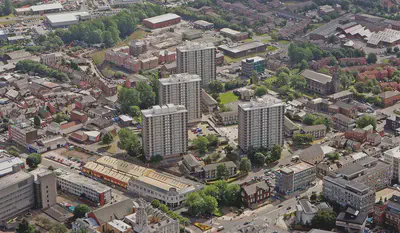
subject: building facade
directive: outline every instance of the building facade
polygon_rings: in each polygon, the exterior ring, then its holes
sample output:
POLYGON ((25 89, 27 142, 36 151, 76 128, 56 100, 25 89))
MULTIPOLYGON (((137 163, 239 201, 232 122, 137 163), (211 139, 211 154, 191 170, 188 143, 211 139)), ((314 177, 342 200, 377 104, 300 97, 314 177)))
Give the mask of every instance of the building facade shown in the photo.
POLYGON ((188 112, 185 107, 186 106, 180 105, 169 104, 162 106, 155 106, 151 109, 146 110, 142 110, 143 128, 142 135, 143 133, 143 147, 146 158, 149 159, 153 156, 158 155, 164 156, 185 154, 187 152, 188 130, 187 132, 188 112))
POLYGON ((253 205, 258 205, 263 203, 270 198, 272 190, 271 186, 267 183, 268 182, 263 180, 261 181, 255 181, 247 183, 242 184, 241 186, 242 200, 244 204, 248 207, 252 206, 253 205))
POLYGON ((274 144, 283 145, 284 110, 284 106, 281 100, 269 95, 265 95, 264 97, 255 99, 249 102, 250 103, 239 104, 238 111, 239 118, 238 123, 238 128, 239 132, 238 134, 239 146, 243 151, 247 151, 250 146, 255 147, 260 147, 271 148, 274 144))
POLYGON ((24 122, 20 123, 10 123, 8 127, 8 133, 9 139, 13 141, 23 147, 27 147, 27 145, 31 143, 38 138, 37 130, 33 127, 31 122, 24 122))
POLYGON ((316 167, 311 164, 304 162, 300 162, 291 166, 282 168, 277 172, 275 181, 276 180, 275 184, 277 192, 285 195, 290 194, 294 192, 308 188, 311 184, 311 183, 315 181, 316 177, 316 167))
POLYGON ((399 167, 400 159, 400 147, 395 147, 395 148, 385 151, 383 157, 385 162, 387 162, 390 164, 390 168, 392 173, 392 182, 397 183, 399 183, 400 181, 400 176, 399 178, 400 170, 400 165, 399 167))
POLYGON ((45 171, 47 172, 42 172, 36 175, 34 183, 34 187, 36 199, 36 208, 45 209, 43 208, 48 208, 58 203, 56 199, 57 195, 56 182, 56 178, 53 172, 49 171, 45 171))
POLYGON ((159 79, 159 99, 160 105, 172 104, 185 106, 188 112, 188 121, 192 122, 201 120, 201 79, 199 75, 193 74, 174 74, 167 77, 169 78, 159 79))
POLYGON ((216 61, 215 63, 216 55, 216 49, 213 44, 197 43, 187 43, 187 44, 176 49, 177 55, 177 73, 185 73, 196 74, 200 76, 202 80, 202 86, 207 87, 210 82, 216 79, 216 61))
POLYGON ((265 71, 265 59, 261 57, 255 56, 257 57, 248 58, 241 61, 242 70, 242 74, 248 77, 251 77, 252 75, 261 73, 265 71))

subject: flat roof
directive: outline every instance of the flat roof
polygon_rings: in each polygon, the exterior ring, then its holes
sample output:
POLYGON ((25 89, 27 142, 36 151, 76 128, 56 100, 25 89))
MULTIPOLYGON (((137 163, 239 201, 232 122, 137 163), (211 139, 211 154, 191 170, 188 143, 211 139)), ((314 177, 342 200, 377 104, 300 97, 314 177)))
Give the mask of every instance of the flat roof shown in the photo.
POLYGON ((107 192, 112 189, 111 188, 103 184, 93 180, 86 177, 71 173, 66 172, 57 177, 57 179, 60 179, 65 180, 79 186, 84 186, 96 191, 96 192, 101 193, 107 192))
POLYGON ((179 73, 181 74, 173 74, 166 78, 159 79, 159 82, 163 85, 168 85, 182 83, 194 82, 199 81, 199 82, 201 81, 201 77, 199 75, 195 74, 183 73, 179 73))
POLYGON ((61 3, 54 3, 50 4, 45 4, 41 5, 31 6, 31 8, 33 12, 42 11, 50 10, 63 9, 63 5, 62 7, 61 3))
POLYGON ((20 172, 13 173, 0 178, 0 189, 4 189, 15 184, 32 177, 33 180, 33 175, 30 174, 23 171, 18 171, 20 172))
POLYGON ((79 17, 88 16, 90 16, 91 15, 87 12, 72 12, 74 13, 70 13, 56 14, 46 15, 47 20, 52 24, 59 23, 64 23, 74 21, 79 21, 79 17))
POLYGON ((179 15, 171 13, 166 13, 168 14, 165 14, 149 18, 143 20, 146 21, 147 21, 153 24, 155 24, 167 21, 172 20, 179 18, 182 18, 179 15))
POLYGON ((265 108, 277 106, 283 106, 283 101, 271 95, 265 95, 261 97, 257 97, 253 99, 249 102, 239 103, 239 107, 243 109, 245 111, 256 109, 260 109, 265 108))
POLYGON ((253 49, 263 46, 265 46, 267 45, 261 42, 255 41, 254 42, 246 43, 247 44, 242 44, 235 46, 230 47, 226 45, 223 45, 219 46, 219 48, 233 53, 237 53, 253 49))
POLYGON ((168 104, 166 105, 161 106, 157 105, 152 107, 152 109, 148 109, 144 110, 141 111, 144 117, 152 117, 166 115, 174 114, 178 113, 187 112, 185 106, 181 105, 168 104))
POLYGON ((299 162, 301 163, 297 163, 291 166, 289 166, 289 170, 290 169, 295 172, 293 173, 298 173, 300 172, 314 167, 314 166, 308 163, 304 162, 299 162))

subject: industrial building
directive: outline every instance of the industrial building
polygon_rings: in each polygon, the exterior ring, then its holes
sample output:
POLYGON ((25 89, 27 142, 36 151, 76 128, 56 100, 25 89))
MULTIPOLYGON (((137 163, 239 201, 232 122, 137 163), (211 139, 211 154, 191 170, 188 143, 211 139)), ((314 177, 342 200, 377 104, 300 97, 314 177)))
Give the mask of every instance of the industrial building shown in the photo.
POLYGON ((2 152, 1 154, 0 152, 0 177, 6 176, 7 175, 13 172, 13 166, 18 166, 22 169, 25 168, 25 163, 20 158, 12 156, 6 153, 2 152))
POLYGON ((197 121, 201 120, 201 80, 200 75, 183 73, 184 74, 175 74, 171 75, 167 78, 159 79, 159 99, 160 105, 171 104, 180 105, 184 105, 188 111, 188 121, 190 122, 197 121))
POLYGON ((111 201, 112 197, 111 188, 105 185, 88 178, 77 175, 78 174, 69 173, 65 171, 61 171, 61 175, 57 176, 57 183, 61 190, 65 191, 76 196, 81 197, 84 195, 84 197, 93 202, 100 205, 103 205, 111 201))
POLYGON ((188 180, 164 173, 157 172, 157 171, 130 163, 107 156, 104 156, 94 162, 90 162, 86 163, 82 170, 85 173, 123 187, 133 193, 154 198, 169 206, 178 206, 182 204, 186 197, 186 194, 198 190, 202 187, 201 185, 188 180))
POLYGON ((210 30, 214 28, 214 24, 213 23, 202 20, 198 20, 193 23, 194 28, 200 29, 203 30, 210 30))
POLYGON ((87 12, 74 12, 72 13, 56 14, 46 15, 46 19, 50 25, 54 28, 59 27, 67 27, 71 25, 77 24, 81 21, 85 20, 90 19, 90 14, 87 12))
POLYGON ((247 151, 249 147, 259 148, 258 147, 272 148, 275 144, 282 145, 283 141, 284 109, 284 105, 281 100, 270 95, 266 95, 261 98, 256 98, 247 103, 239 104, 238 109, 238 134, 239 146, 243 151, 247 151))
POLYGON ((147 160, 156 155, 167 156, 173 156, 187 153, 188 135, 187 129, 188 117, 188 112, 184 105, 167 104, 162 106, 153 106, 152 109, 142 110, 143 128, 142 132, 143 150, 147 160))
POLYGON ((161 28, 177 24, 181 21, 181 17, 178 15, 172 13, 168 13, 168 14, 161 15, 149 18, 143 20, 143 25, 151 29, 154 29, 161 28))
POLYGON ((63 5, 62 7, 61 3, 52 3, 50 4, 45 4, 27 7, 20 8, 16 8, 15 10, 17 15, 21 15, 38 14, 42 15, 48 13, 52 13, 59 12, 63 10, 63 5))
POLYGON ((217 48, 221 49, 224 53, 224 54, 228 56, 233 58, 237 58, 246 56, 257 53, 265 52, 266 50, 267 45, 261 42, 253 42, 249 43, 230 46, 226 45, 222 45, 217 48))
POLYGON ((229 38, 233 40, 239 41, 240 40, 244 40, 248 38, 248 33, 244 32, 237 31, 229 28, 224 28, 220 30, 221 35, 222 35, 229 38))

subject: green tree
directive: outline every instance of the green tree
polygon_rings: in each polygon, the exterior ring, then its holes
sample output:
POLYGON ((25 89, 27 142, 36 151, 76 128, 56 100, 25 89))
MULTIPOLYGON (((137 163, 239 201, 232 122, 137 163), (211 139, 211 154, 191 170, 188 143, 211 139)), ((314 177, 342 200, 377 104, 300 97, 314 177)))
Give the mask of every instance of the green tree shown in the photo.
POLYGON ((126 114, 129 114, 131 109, 129 108, 132 106, 138 106, 140 103, 140 93, 134 88, 128 88, 122 87, 124 88, 121 88, 118 94, 118 102, 120 103, 121 107, 121 111, 126 114))
POLYGON ((7 153, 13 156, 18 157, 20 155, 20 151, 17 147, 13 146, 9 146, 11 147, 7 147, 7 153))
POLYGON ((215 197, 211 196, 205 196, 203 197, 204 205, 204 212, 207 214, 213 214, 218 207, 218 203, 215 197))
POLYGON ((142 109, 147 109, 155 104, 155 98, 156 96, 151 86, 144 81, 138 81, 135 88, 140 94, 140 98, 141 102, 138 106, 142 109))
POLYGON ((308 62, 307 61, 303 59, 300 64, 300 71, 302 71, 309 68, 308 62))
POLYGON ((37 116, 34 116, 34 125, 38 127, 41 125, 41 121, 39 116, 35 115, 37 116))
POLYGON ((363 115, 357 119, 356 124, 358 128, 363 128, 369 125, 372 125, 374 130, 376 129, 376 119, 375 117, 370 115, 365 114, 363 115))
POLYGON ((138 138, 137 134, 136 134, 128 129, 124 128, 118 132, 118 135, 120 140, 118 143, 119 148, 126 150, 129 155, 132 156, 137 156, 141 154, 141 150, 142 150, 141 144, 138 138))
POLYGON ((36 233, 36 230, 34 226, 30 224, 29 223, 25 218, 18 224, 18 225, 16 229, 16 232, 21 233, 36 233))
POLYGON ((239 167, 240 171, 246 172, 246 173, 250 171, 251 169, 251 163, 249 159, 245 157, 240 160, 240 164, 239 167))
POLYGON ((155 199, 151 202, 152 207, 155 208, 159 208, 160 204, 161 204, 159 200, 155 199))
POLYGON ((216 175, 217 179, 223 180, 228 178, 229 176, 229 172, 225 164, 223 163, 221 163, 217 165, 217 171, 216 175))
POLYGON ((102 33, 103 40, 104 42, 107 47, 112 47, 115 43, 111 32, 107 31, 106 31, 102 33))
POLYGON ((4 7, 3 5, 2 11, 3 15, 7 15, 6 16, 11 14, 13 11, 13 7, 11 3, 11 0, 5 0, 4 3, 4 7))
POLYGON ((261 97, 262 96, 263 96, 268 93, 268 91, 267 87, 263 86, 260 86, 256 88, 255 91, 255 96, 261 97))
POLYGON ((316 215, 313 218, 311 222, 312 229, 313 228, 327 230, 331 230, 335 227, 336 223, 336 214, 331 210, 324 210, 322 211, 318 211, 316 215))
POLYGON ((223 90, 223 85, 220 81, 216 80, 212 80, 214 81, 211 81, 208 85, 209 90, 213 93, 221 93, 223 90))
POLYGON ((311 144, 313 140, 313 138, 311 134, 295 134, 293 137, 294 144, 295 143, 299 145, 311 144))
POLYGON ((265 155, 261 152, 257 152, 255 155, 253 160, 252 161, 255 165, 259 166, 263 166, 265 163, 265 155))
POLYGON ((392 53, 392 47, 388 47, 387 46, 386 51, 388 54, 392 53))
POLYGON ((65 225, 60 223, 54 223, 52 227, 49 232, 52 233, 66 233, 68 231, 65 225))
POLYGON ((290 85, 293 89, 297 90, 301 90, 305 88, 307 83, 305 78, 303 76, 297 75, 293 75, 291 79, 291 81, 290 85))
POLYGON ((199 153, 203 154, 207 152, 208 150, 208 148, 209 142, 207 138, 203 136, 200 136, 193 140, 193 144, 195 148, 199 153))
POLYGON ((108 132, 102 136, 102 144, 108 145, 109 144, 113 142, 113 137, 111 133, 109 132, 108 132))
POLYGON ((399 47, 395 46, 397 47, 394 47, 394 52, 397 53, 400 51, 399 47))
POLYGON ((26 158, 26 162, 29 167, 32 168, 36 168, 41 162, 41 155, 36 153, 33 153, 27 156, 29 157, 26 158))
POLYGON ((373 64, 377 62, 377 56, 376 54, 371 52, 372 53, 369 53, 367 57, 367 61, 369 64, 373 64))
POLYGON ((309 125, 313 125, 315 120, 316 120, 316 119, 315 115, 307 113, 304 118, 303 121, 304 124, 309 125))
POLYGON ((137 106, 130 106, 129 108, 129 112, 128 114, 132 117, 139 117, 141 113, 140 108, 137 106))
POLYGON ((338 160, 340 156, 338 152, 333 152, 335 153, 331 153, 327 154, 327 158, 332 161, 338 160))
POLYGON ((241 189, 239 185, 237 184, 228 184, 224 192, 224 199, 225 204, 232 205, 237 205, 241 203, 241 197, 240 192, 241 194, 241 189))
POLYGON ((220 195, 220 191, 218 187, 214 185, 208 185, 204 187, 202 191, 203 191, 204 195, 211 196, 215 197, 217 201, 218 200, 219 201, 223 198, 220 195))
POLYGON ((345 10, 349 10, 350 6, 350 2, 347 0, 342 0, 341 3, 342 9, 345 10))
POLYGON ((152 163, 160 163, 163 159, 163 157, 162 156, 157 154, 158 155, 151 156, 150 161, 152 163))
POLYGON ((272 148, 271 152, 271 156, 274 161, 276 161, 280 159, 281 157, 282 148, 281 147, 279 144, 275 144, 272 148))
POLYGON ((210 134, 206 136, 207 139, 209 143, 208 142, 208 146, 214 147, 218 146, 219 142, 219 141, 218 137, 214 134, 210 134))
POLYGON ((75 218, 81 218, 85 217, 86 214, 90 212, 90 208, 86 205, 84 204, 80 204, 76 206, 73 212, 75 218))
POLYGON ((68 115, 63 112, 58 112, 60 113, 57 113, 54 119, 55 122, 60 123, 64 121, 67 121, 71 118, 68 115))

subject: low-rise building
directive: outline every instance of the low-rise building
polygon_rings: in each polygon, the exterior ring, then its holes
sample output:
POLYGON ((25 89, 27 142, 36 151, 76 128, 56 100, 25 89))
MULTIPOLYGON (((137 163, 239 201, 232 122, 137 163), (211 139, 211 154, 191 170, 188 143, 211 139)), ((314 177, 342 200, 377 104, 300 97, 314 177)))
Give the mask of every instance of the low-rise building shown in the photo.
POLYGON ((262 181, 254 180, 247 183, 243 183, 241 186, 242 200, 244 204, 248 207, 257 206, 262 204, 267 200, 270 198, 271 194, 273 188, 269 185, 267 181, 263 180, 262 181))
POLYGON ((145 26, 151 29, 155 29, 170 26, 176 24, 177 24, 181 21, 181 17, 178 15, 170 13, 166 14, 160 15, 154 17, 148 18, 143 20, 142 23, 145 26))
POLYGON ((194 28, 205 30, 210 30, 214 28, 214 24, 203 20, 198 20, 193 23, 194 28))
POLYGON ((34 141, 38 138, 38 133, 36 128, 34 128, 31 122, 26 121, 24 122, 10 122, 8 128, 8 132, 9 140, 13 141, 21 146, 25 148, 34 141))
POLYGON ((363 233, 365 229, 366 224, 368 215, 366 212, 359 211, 350 207, 349 207, 344 211, 340 212, 336 219, 336 227, 341 231, 355 233, 363 233))
POLYGON ((310 186, 312 182, 314 182, 316 178, 316 169, 313 165, 306 162, 300 162, 287 167, 281 168, 276 175, 276 184, 275 182, 277 192, 285 195, 293 193, 297 191, 302 190, 310 186))
POLYGON ((248 33, 244 32, 242 32, 230 29, 231 28, 222 28, 220 31, 220 32, 223 36, 231 38, 233 40, 239 41, 240 40, 244 40, 248 38, 248 33))
POLYGON ((61 171, 61 175, 57 176, 57 181, 58 187, 62 190, 74 195, 90 201, 96 204, 103 205, 111 201, 112 197, 111 188, 98 182, 88 178, 64 171, 61 171))
POLYGON ((238 122, 238 111, 236 110, 231 110, 233 111, 221 112, 217 112, 215 113, 215 117, 217 121, 218 124, 223 125, 230 125, 237 124, 238 122))
POLYGON ((207 113, 211 113, 217 110, 218 106, 218 102, 212 97, 207 93, 206 93, 204 89, 202 89, 201 98, 201 109, 202 111, 207 113))
POLYGON ((252 77, 255 74, 263 73, 265 70, 265 59, 261 57, 257 56, 256 57, 248 58, 245 59, 241 61, 242 73, 244 75, 248 77, 252 77))
POLYGON ((326 129, 327 129, 325 125, 323 124, 321 124, 319 125, 304 126, 300 129, 299 133, 306 134, 310 134, 312 135, 314 139, 318 139, 323 138, 326 136, 326 129))
POLYGON ((379 96, 382 101, 382 104, 386 107, 391 106, 397 103, 400 99, 400 92, 396 91, 385 91, 387 92, 382 92, 379 96))
POLYGON ((231 177, 237 174, 237 168, 236 164, 231 161, 229 161, 227 162, 217 163, 213 164, 209 164, 202 167, 202 169, 204 172, 203 177, 208 180, 209 179, 213 179, 217 178, 217 167, 220 165, 222 165, 226 167, 228 171, 228 176, 231 177))
POLYGON ((317 213, 318 211, 329 210, 331 209, 327 203, 323 202, 317 205, 312 204, 308 199, 300 199, 297 204, 296 207, 296 223, 303 224, 301 225, 306 225, 311 224, 311 222, 314 217, 317 213))
POLYGON ((355 120, 344 115, 340 113, 339 113, 337 114, 336 114, 332 117, 333 121, 333 128, 334 128, 341 131, 346 131, 351 130, 355 128, 355 120))
POLYGON ((393 195, 389 200, 385 201, 381 200, 377 203, 375 204, 374 209, 374 221, 377 225, 384 226, 389 226, 394 229, 400 229, 400 196, 396 195, 393 195))

